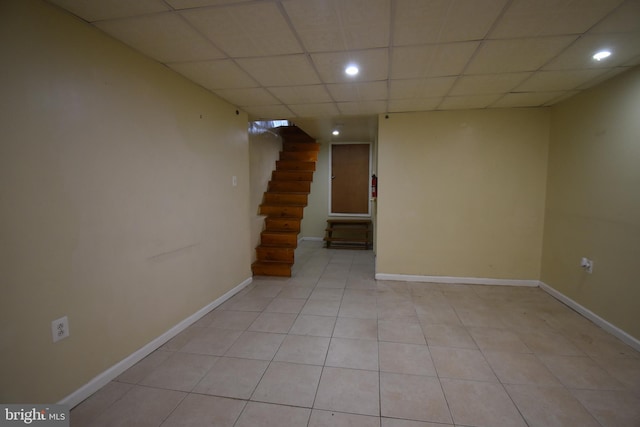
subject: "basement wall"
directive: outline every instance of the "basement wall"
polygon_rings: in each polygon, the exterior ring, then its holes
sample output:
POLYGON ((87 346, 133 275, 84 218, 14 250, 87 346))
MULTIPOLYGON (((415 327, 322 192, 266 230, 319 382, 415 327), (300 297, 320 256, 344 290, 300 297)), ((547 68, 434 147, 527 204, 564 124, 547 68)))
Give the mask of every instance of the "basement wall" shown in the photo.
POLYGON ((640 341, 640 275, 638 271, 640 248, 640 67, 625 73, 553 107, 551 117, 551 136, 541 279, 545 283, 640 341), (587 274, 580 266, 582 256, 594 261, 592 274, 587 274))
POLYGON ((378 154, 377 249, 376 271, 377 275, 423 276, 431 278, 445 277, 454 279, 521 280, 528 284, 536 285, 540 275, 549 132, 549 109, 497 109, 393 114, 379 116, 378 154))
POLYGON ((0 72, 3 89, 0 107, 0 402, 49 403, 60 400, 241 283, 250 280, 249 171, 247 115, 198 86, 55 7, 36 0, 9 0, 0 2, 0 53, 5 60, 0 72), (70 336, 56 344, 52 343, 51 320, 68 315, 70 336), (237 176, 237 186, 232 186, 232 176, 237 176))

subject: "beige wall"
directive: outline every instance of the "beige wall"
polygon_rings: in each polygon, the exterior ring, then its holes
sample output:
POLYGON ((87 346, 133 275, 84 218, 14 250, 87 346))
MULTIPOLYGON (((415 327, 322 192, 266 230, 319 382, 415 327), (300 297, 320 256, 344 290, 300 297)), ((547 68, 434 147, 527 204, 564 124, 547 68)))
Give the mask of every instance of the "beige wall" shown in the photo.
POLYGON ((3 89, 0 105, 0 396, 0 402, 55 402, 250 277, 249 188, 247 116, 218 98, 55 8, 35 0, 0 1, 0 54, 4 60, 0 73, 3 89), (71 337, 54 344, 51 339, 51 320, 68 315, 71 337), (231 185, 233 175, 238 177, 237 188, 231 185))
POLYGON ((265 132, 249 135, 250 178, 250 209, 251 235, 250 239, 251 243, 251 258, 254 262, 256 258, 255 248, 260 244, 261 239, 260 234, 264 228, 264 222, 265 216, 259 215, 259 207, 262 202, 264 193, 267 189, 272 173, 275 168, 276 162, 279 158, 279 154, 282 149, 282 139, 276 132, 265 132))
POLYGON ((542 281, 636 338, 640 339, 640 292, 638 268, 640 249, 640 67, 570 99, 553 108, 551 118, 551 135, 542 274, 542 281), (587 257, 594 260, 593 274, 589 275, 580 268, 580 257, 587 257))
POLYGON ((540 270, 549 123, 549 111, 545 109, 513 109, 390 114, 388 119, 379 117, 378 154, 379 190, 377 216, 377 273, 428 276, 441 276, 501 279, 538 280, 540 270))
POLYGON ((308 205, 305 207, 303 220, 301 224, 301 232, 299 237, 310 238, 321 238, 325 236, 326 221, 328 217, 328 193, 329 189, 328 185, 329 179, 329 151, 330 144, 325 141, 318 140, 317 142, 321 144, 311 187, 311 191, 308 198, 308 205))

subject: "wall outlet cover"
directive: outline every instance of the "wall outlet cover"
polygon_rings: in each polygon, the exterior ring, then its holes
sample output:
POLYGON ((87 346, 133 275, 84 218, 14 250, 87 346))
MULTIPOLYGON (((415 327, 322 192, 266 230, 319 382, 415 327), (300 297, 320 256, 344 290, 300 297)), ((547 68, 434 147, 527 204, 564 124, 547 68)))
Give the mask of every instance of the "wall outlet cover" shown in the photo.
POLYGON ((54 343, 69 336, 69 328, 67 315, 63 317, 55 320, 53 320, 51 326, 52 334, 52 338, 54 343))

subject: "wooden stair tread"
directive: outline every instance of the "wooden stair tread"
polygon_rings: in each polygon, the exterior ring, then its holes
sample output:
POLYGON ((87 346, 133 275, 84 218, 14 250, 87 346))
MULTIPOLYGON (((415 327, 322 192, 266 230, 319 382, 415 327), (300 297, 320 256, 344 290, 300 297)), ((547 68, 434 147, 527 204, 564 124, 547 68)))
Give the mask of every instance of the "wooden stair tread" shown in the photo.
POLYGON ((298 203, 276 202, 268 202, 261 203, 260 207, 285 208, 304 208, 308 205, 305 202, 304 204, 298 203))
POLYGON ((260 248, 279 249, 288 249, 295 250, 296 248, 289 246, 283 246, 279 244, 260 243, 260 246, 256 246, 256 249, 260 248))
POLYGON ((268 203, 263 203, 259 206, 262 207, 268 207, 266 206, 275 207, 305 207, 308 205, 306 204, 287 203, 283 203, 267 202, 268 203))
POLYGON ((320 151, 320 144, 315 142, 288 141, 283 141, 283 151, 320 151))
POLYGON ((268 191, 275 191, 284 192, 288 191, 301 192, 310 192, 311 181, 301 180, 271 180, 268 184, 268 191))
POLYGON ((299 232, 301 225, 301 218, 281 217, 267 216, 265 219, 265 230, 282 231, 294 231, 299 232))
POLYGON ((272 181, 292 181, 313 182, 313 171, 295 171, 277 170, 272 171, 272 181))
POLYGON ((301 166, 305 166, 314 167, 316 163, 316 161, 304 160, 297 160, 293 159, 295 160, 276 160, 276 164, 280 163, 281 164, 285 165, 289 164, 301 166))
POLYGON ((257 261, 252 264, 252 270, 254 275, 263 276, 272 276, 287 277, 291 277, 291 268, 293 263, 284 262, 268 261, 257 261))
POLYGON ((286 217, 276 216, 267 215, 265 219, 266 222, 281 223, 287 223, 292 222, 296 223, 296 221, 299 225, 301 218, 286 217))
POLYGON ((279 156, 279 160, 294 161, 317 161, 319 151, 281 151, 279 156))
POLYGON ((309 193, 305 192, 278 192, 268 191, 264 193, 263 198, 262 204, 302 204, 306 205, 307 197, 309 193), (265 199, 271 199, 269 200, 264 200, 265 199), (293 201, 295 200, 299 202, 293 201), (304 202, 300 201, 304 200, 304 202))
POLYGON ((307 195, 310 193, 306 192, 298 192, 290 191, 292 192, 282 191, 268 191, 264 193, 267 193, 281 195, 307 195))
POLYGON ((302 218, 304 209, 304 206, 286 205, 279 205, 261 204, 259 207, 259 214, 269 217, 292 218, 302 218))
MULTIPOLYGON (((265 196, 267 194, 271 196, 308 196, 309 192, 305 191, 285 191, 280 189, 276 189, 274 190, 269 190, 264 192, 265 196)), ((303 181, 290 181, 293 182, 305 182, 303 181)), ((288 181, 284 181, 282 182, 286 182, 288 181)))
POLYGON ((273 246, 262 244, 255 248, 257 256, 259 261, 270 262, 280 262, 289 264, 293 264, 295 259, 295 248, 286 247, 278 246, 273 246))
POLYGON ((316 163, 315 161, 308 161, 286 160, 276 160, 276 171, 315 171, 316 163))

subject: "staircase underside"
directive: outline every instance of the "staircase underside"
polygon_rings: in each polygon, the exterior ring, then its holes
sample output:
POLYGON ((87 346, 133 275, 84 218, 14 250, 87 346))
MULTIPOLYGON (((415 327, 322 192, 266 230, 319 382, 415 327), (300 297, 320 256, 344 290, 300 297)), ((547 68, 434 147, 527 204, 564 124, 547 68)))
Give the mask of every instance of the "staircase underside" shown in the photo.
POLYGON ((283 141, 283 147, 276 165, 259 209, 259 213, 265 216, 264 228, 261 234, 261 243, 256 249, 257 260, 252 264, 253 275, 290 277, 292 267, 295 261, 294 256, 300 230, 300 225, 310 189, 320 146, 308 135, 300 129, 294 126, 278 128, 283 141))

